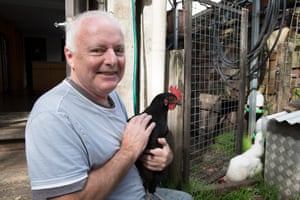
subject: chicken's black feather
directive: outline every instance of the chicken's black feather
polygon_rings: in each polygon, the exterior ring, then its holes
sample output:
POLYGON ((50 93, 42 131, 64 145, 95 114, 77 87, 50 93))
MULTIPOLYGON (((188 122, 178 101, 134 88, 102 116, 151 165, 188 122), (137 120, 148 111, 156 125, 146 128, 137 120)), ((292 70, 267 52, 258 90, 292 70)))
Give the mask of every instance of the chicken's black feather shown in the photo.
MULTIPOLYGON (((153 117, 149 123, 155 122, 156 126, 155 127, 150 135, 146 149, 161 148, 162 146, 158 142, 158 138, 166 137, 168 133, 168 129, 167 120, 168 115, 169 105, 173 104, 173 105, 178 103, 178 99, 174 94, 166 92, 167 93, 162 93, 158 95, 153 99, 151 103, 142 113, 147 113, 153 117)), ((159 185, 162 180, 164 176, 165 170, 161 171, 152 171, 144 167, 140 160, 137 160, 136 165, 139 171, 141 177, 146 191, 148 191, 153 194, 156 190, 157 185, 159 185)))

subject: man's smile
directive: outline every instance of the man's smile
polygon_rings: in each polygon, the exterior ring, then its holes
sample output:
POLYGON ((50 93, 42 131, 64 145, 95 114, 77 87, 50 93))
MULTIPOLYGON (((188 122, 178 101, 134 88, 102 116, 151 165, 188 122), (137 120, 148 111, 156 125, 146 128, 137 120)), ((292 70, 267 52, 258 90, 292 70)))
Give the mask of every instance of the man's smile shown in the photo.
POLYGON ((110 71, 112 72, 108 71, 103 71, 105 72, 97 72, 97 74, 107 75, 108 76, 116 75, 119 73, 115 71, 110 71))

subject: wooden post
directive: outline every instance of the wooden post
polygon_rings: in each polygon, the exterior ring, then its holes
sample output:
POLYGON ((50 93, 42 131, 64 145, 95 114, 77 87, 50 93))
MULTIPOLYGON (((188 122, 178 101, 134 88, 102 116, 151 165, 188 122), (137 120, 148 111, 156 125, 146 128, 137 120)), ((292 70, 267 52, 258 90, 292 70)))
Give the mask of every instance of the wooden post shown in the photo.
POLYGON ((276 105, 276 111, 274 112, 281 112, 286 105, 288 105, 290 96, 290 87, 289 89, 290 83, 290 76, 292 61, 292 55, 286 59, 285 58, 285 54, 287 53, 285 45, 289 45, 287 44, 279 44, 278 47, 277 58, 278 72, 277 76, 278 76, 276 85, 277 95, 277 99, 276 97, 277 102, 275 103, 276 105), (289 59, 291 60, 286 60, 289 59))
MULTIPOLYGON (((247 62, 246 55, 248 43, 247 42, 247 34, 246 34, 248 23, 248 12, 246 9, 242 9, 242 14, 241 33, 240 46, 241 50, 240 57, 240 83, 239 90, 240 94, 238 111, 239 115, 238 117, 239 119, 243 119, 244 107, 246 101, 245 98, 246 75, 245 68, 247 62)), ((243 138, 244 124, 242 123, 238 123, 237 128, 236 149, 236 151, 239 155, 242 151, 242 142, 243 138)))
MULTIPOLYGON (((174 158, 172 163, 170 167, 169 175, 170 175, 169 179, 174 183, 176 187, 180 187, 182 180, 183 158, 183 150, 182 152, 183 146, 184 137, 183 120, 183 105, 175 107, 177 108, 173 111, 168 111, 168 125, 170 132, 168 139, 174 154, 174 158)), ((184 86, 183 81, 184 71, 183 73, 184 67, 184 50, 173 50, 168 52, 169 61, 166 72, 167 72, 169 78, 166 85, 170 86, 172 85, 178 87, 182 91, 182 95, 184 95, 184 86)))
POLYGON ((191 95, 191 79, 192 57, 192 1, 188 0, 184 0, 184 50, 185 48, 184 55, 184 82, 183 80, 184 85, 184 89, 183 112, 183 129, 184 133, 183 142, 183 159, 182 157, 183 165, 182 173, 183 175, 183 180, 185 183, 189 183, 190 169, 190 146, 191 120, 190 115, 191 107, 191 103, 190 99, 191 95))

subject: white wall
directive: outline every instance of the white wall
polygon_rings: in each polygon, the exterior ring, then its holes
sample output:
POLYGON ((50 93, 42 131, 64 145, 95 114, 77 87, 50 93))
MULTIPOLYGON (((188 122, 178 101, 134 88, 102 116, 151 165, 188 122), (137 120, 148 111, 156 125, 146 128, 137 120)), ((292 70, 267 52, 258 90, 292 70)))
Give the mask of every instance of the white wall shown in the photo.
POLYGON ((126 68, 124 76, 117 89, 126 107, 129 116, 132 116, 134 114, 133 103, 133 76, 134 56, 134 52, 133 31, 131 3, 131 0, 111 0, 107 1, 107 5, 108 11, 113 13, 116 18, 118 19, 122 29, 125 35, 126 57, 126 68))

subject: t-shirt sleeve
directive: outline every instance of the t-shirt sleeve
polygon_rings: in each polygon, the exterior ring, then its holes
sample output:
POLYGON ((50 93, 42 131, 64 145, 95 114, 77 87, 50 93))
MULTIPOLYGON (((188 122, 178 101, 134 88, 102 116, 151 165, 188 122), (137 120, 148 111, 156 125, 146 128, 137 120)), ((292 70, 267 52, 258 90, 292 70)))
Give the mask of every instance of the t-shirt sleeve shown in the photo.
POLYGON ((39 196, 39 199, 56 196, 58 195, 58 191, 60 191, 60 195, 70 193, 82 189, 88 176, 89 168, 88 154, 86 150, 83 137, 80 133, 80 128, 76 127, 76 123, 72 122, 69 117, 62 113, 56 112, 42 112, 33 117, 28 121, 26 129, 26 155, 33 196, 39 196))

